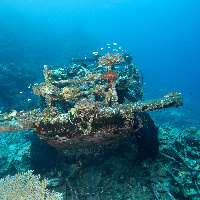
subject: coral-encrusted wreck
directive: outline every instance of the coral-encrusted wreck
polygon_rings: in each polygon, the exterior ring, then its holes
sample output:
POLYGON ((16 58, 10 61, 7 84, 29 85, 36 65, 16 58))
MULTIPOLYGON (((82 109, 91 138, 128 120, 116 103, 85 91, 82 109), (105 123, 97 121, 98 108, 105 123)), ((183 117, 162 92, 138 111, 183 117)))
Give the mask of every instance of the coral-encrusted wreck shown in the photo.
POLYGON ((75 64, 71 67, 52 70, 46 65, 44 67, 44 75, 45 81, 38 86, 33 88, 33 92, 41 97, 43 107, 40 109, 36 109, 29 111, 18 112, 10 121, 6 121, 1 124, 0 132, 12 131, 26 129, 34 129, 41 140, 59 149, 81 148, 82 147, 96 146, 98 147, 125 140, 131 135, 134 139, 134 133, 140 134, 139 130, 143 128, 143 123, 139 114, 147 111, 156 110, 169 107, 177 107, 183 105, 182 97, 177 93, 170 93, 164 98, 146 101, 142 101, 143 92, 140 81, 140 72, 133 63, 126 64, 124 54, 107 54, 99 59, 99 65, 89 65, 83 64, 77 65, 75 64))

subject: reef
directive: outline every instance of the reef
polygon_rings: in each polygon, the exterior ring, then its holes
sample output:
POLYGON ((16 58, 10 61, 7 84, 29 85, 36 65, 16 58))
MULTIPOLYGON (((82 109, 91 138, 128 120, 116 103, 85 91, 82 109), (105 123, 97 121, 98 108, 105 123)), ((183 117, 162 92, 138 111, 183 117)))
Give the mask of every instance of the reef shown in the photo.
POLYGON ((22 111, 14 113, 11 116, 2 114, 0 132, 5 132, 29 129, 34 129, 41 140, 59 149, 67 149, 79 147, 108 145, 108 144, 126 139, 129 135, 134 133, 142 128, 142 124, 141 119, 138 113, 161 109, 169 107, 177 107, 183 105, 183 99, 177 92, 171 92, 163 98, 146 101, 142 101, 143 91, 140 80, 140 73, 136 66, 132 63, 126 64, 123 54, 108 54, 98 58, 99 62, 97 65, 75 64, 69 67, 63 68, 54 67, 50 68, 48 65, 44 65, 44 82, 33 88, 33 93, 40 96, 41 100, 41 108, 28 111, 22 111))

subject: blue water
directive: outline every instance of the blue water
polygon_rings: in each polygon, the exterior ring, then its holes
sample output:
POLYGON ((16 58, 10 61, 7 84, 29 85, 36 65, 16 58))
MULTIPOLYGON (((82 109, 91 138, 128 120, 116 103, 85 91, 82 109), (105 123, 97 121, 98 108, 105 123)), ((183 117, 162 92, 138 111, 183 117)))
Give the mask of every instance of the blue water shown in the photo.
MULTIPOLYGON (((42 70, 44 64, 63 66, 68 66, 70 58, 75 57, 91 57, 93 52, 98 52, 103 55, 108 52, 112 53, 114 48, 119 50, 119 52, 127 52, 132 54, 134 64, 141 70, 144 78, 144 82, 143 86, 144 92, 144 99, 150 99, 161 98, 169 92, 180 92, 184 99, 184 106, 180 108, 166 111, 160 111, 159 115, 153 112, 151 114, 156 124, 172 125, 174 127, 182 128, 194 126, 200 129, 200 121, 199 117, 200 109, 200 18, 200 0, 194 0, 97 0, 27 0, 0 0, 0 64, 6 64, 13 63, 29 70, 29 73, 33 73, 34 77, 31 83, 37 82, 41 82, 43 78, 42 70), (164 116, 167 114, 169 116, 166 121, 164 116), (176 117, 176 123, 173 122, 176 117)), ((26 109, 32 108, 36 105, 29 102, 26 109)), ((10 107, 14 107, 17 103, 9 100, 10 107)), ((6 105, 2 103, 1 107, 2 111, 6 111, 6 105)), ((25 85, 21 90, 25 90, 30 85, 25 85)), ((4 103, 3 96, 0 94, 0 100, 4 103)), ((31 95, 31 90, 27 89, 28 95, 31 95)))

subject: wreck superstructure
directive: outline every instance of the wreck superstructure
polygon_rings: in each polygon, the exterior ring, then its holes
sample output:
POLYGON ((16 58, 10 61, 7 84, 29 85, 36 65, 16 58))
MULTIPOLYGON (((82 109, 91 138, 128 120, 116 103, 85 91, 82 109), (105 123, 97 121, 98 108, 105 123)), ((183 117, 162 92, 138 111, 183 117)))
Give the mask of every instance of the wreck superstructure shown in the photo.
POLYGON ((44 67, 44 82, 33 88, 33 92, 41 97, 42 101, 42 108, 29 111, 25 111, 16 113, 11 121, 4 122, 1 126, 0 132, 12 131, 26 129, 34 129, 39 137, 39 138, 58 149, 67 149, 79 147, 107 145, 111 143, 124 140, 130 135, 142 128, 142 123, 138 113, 170 107, 177 107, 183 105, 182 97, 177 93, 172 92, 165 96, 164 98, 146 101, 142 101, 143 92, 140 81, 140 73, 136 66, 132 63, 126 64, 124 55, 115 53, 110 55, 109 53, 99 58, 99 65, 74 64, 71 67, 65 68, 50 69, 46 64, 44 67))

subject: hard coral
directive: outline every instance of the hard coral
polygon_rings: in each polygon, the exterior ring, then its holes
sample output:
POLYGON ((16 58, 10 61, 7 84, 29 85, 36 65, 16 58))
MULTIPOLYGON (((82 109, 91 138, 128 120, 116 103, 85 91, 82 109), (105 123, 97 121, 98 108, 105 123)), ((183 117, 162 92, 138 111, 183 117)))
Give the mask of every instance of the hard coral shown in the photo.
POLYGON ((62 94, 62 95, 65 100, 69 100, 75 97, 76 97, 77 94, 79 90, 77 87, 70 87, 72 88, 68 87, 64 87, 61 94, 62 94))
POLYGON ((38 86, 33 88, 33 93, 37 95, 43 95, 43 96, 57 93, 57 89, 58 90, 55 86, 50 83, 43 82, 38 86))
POLYGON ((74 106, 74 107, 82 112, 87 113, 91 111, 97 111, 99 109, 100 103, 101 102, 96 102, 92 100, 88 99, 83 99, 77 102, 76 103, 74 106))
POLYGON ((111 68, 115 65, 113 64, 120 63, 124 63, 125 61, 122 54, 116 53, 112 54, 108 53, 106 54, 105 55, 105 56, 100 57, 99 60, 99 65, 103 65, 110 66, 111 68))

